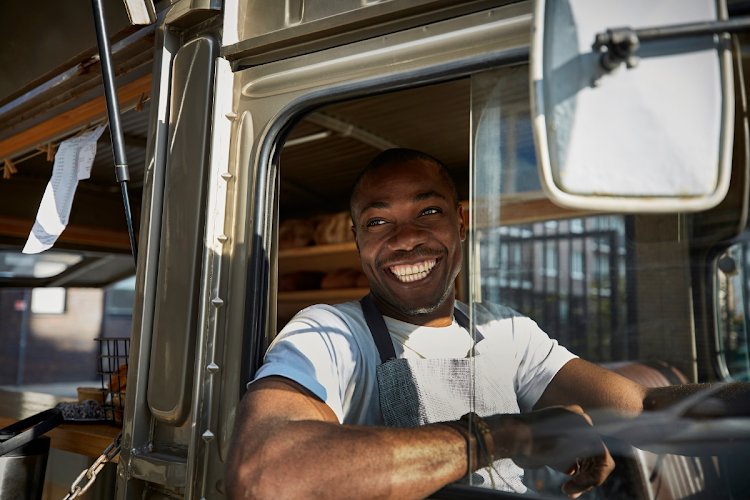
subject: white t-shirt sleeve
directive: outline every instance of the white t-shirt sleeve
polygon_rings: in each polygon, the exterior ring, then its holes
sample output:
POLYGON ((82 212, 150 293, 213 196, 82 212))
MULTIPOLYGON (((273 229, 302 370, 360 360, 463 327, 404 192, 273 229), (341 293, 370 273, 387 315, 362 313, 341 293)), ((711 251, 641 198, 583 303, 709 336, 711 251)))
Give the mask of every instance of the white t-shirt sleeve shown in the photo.
POLYGON ((518 403, 522 412, 531 411, 549 384, 560 369, 569 361, 577 357, 548 336, 533 320, 524 316, 518 315, 513 318, 514 343, 516 351, 516 358, 519 364, 514 382, 518 403))
POLYGON ((273 342, 265 356, 264 363, 256 374, 255 380, 274 375, 284 377, 296 382, 312 392, 333 410, 341 423, 344 418, 344 401, 350 384, 355 375, 355 370, 360 362, 360 351, 348 325, 333 307, 319 305, 310 307, 297 314, 282 330, 273 342))

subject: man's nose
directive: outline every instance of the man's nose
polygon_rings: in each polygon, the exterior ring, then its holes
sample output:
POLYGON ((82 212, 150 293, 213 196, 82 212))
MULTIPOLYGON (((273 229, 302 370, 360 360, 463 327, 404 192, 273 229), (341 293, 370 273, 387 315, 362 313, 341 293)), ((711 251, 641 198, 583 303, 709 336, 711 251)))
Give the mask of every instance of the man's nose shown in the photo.
POLYGON ((423 229, 410 224, 405 224, 397 227, 396 231, 389 240, 389 250, 411 251, 418 246, 427 242, 429 235, 427 231, 423 229))

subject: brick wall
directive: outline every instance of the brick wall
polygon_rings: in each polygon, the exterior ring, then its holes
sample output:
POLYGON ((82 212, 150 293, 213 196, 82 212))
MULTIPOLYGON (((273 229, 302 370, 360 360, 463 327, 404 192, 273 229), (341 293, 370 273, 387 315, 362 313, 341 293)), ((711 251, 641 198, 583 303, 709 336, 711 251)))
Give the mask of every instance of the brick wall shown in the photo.
MULTIPOLYGON (((103 306, 103 291, 98 289, 71 288, 67 291, 65 312, 61 314, 30 314, 28 328, 23 384, 32 384, 91 380, 96 379, 96 365, 97 343, 92 340, 101 333, 103 306)), ((15 301, 23 299, 23 289, 1 289, 0 294, 0 385, 13 385, 17 382, 18 360, 22 313, 14 308, 15 301)))

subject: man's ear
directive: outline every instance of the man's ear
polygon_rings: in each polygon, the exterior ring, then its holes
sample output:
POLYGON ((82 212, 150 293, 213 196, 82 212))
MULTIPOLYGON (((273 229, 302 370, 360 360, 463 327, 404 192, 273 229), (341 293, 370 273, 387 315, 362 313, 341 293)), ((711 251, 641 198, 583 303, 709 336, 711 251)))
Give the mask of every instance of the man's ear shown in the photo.
POLYGON ((353 225, 351 226, 351 230, 354 236, 354 240, 358 251, 359 251, 359 243, 358 243, 356 227, 357 226, 353 225))
POLYGON ((464 207, 460 204, 457 209, 458 222, 459 226, 459 231, 460 241, 462 242, 466 240, 466 231, 464 217, 464 207))

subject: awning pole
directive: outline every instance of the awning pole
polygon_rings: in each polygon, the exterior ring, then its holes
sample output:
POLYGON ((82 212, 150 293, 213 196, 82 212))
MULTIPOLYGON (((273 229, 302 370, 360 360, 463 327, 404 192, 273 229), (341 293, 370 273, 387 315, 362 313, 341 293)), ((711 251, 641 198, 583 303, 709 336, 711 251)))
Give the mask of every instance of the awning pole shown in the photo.
POLYGON ((121 186, 127 224, 133 256, 137 267, 137 249, 133 226, 130 204, 127 189, 127 183, 130 179, 125 150, 124 141, 120 117, 120 111, 115 82, 111 51, 106 23, 103 0, 92 0, 94 19, 106 105, 115 166, 116 179, 121 186))

